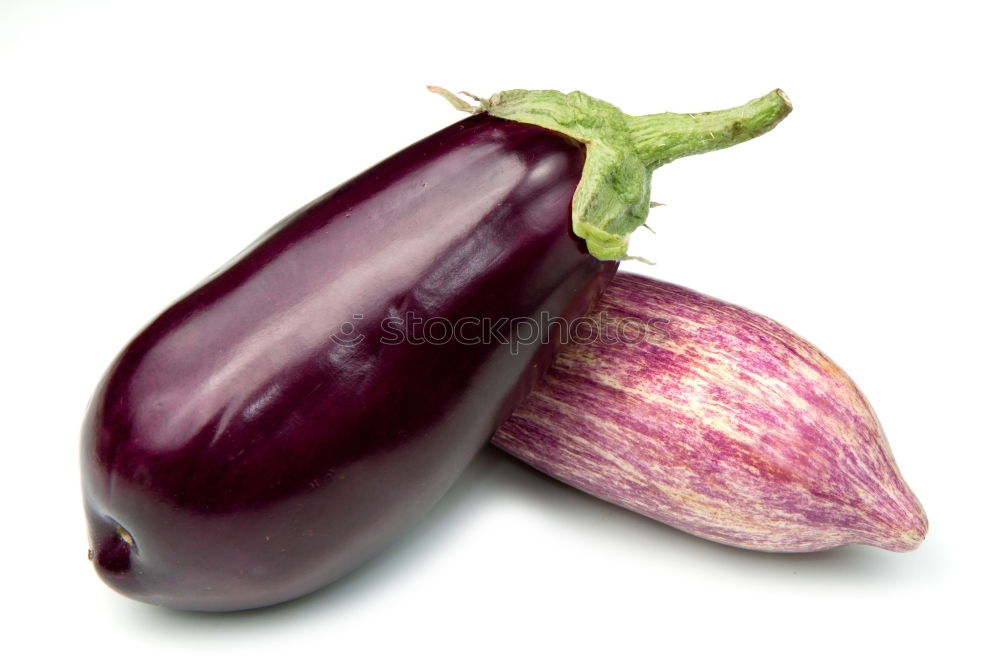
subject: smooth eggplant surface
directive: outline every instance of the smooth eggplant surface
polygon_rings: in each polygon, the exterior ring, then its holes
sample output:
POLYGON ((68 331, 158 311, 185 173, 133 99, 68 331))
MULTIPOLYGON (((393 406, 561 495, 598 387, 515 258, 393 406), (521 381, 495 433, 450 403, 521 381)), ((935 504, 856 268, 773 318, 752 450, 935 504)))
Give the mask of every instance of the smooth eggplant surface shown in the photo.
POLYGON ((772 319, 689 289, 642 276, 622 274, 616 276, 589 317, 604 326, 603 337, 569 346, 496 434, 492 442, 537 469, 586 492, 698 536, 729 545, 768 552, 811 552, 849 544, 865 544, 900 552, 913 550, 923 541, 929 523, 920 502, 903 479, 873 409, 854 382, 818 348, 772 319))
POLYGON ((164 311, 119 354, 96 390, 83 426, 83 485, 94 564, 106 583, 131 598, 181 609, 236 610, 276 603, 315 591, 365 561, 430 509, 548 365, 556 342, 525 341, 513 352, 504 319, 580 316, 589 308, 618 264, 595 260, 571 231, 571 203, 585 157, 583 145, 553 131, 478 114, 446 128, 391 157, 288 217, 200 286, 164 311), (490 322, 493 339, 471 342, 483 328, 471 323, 460 335, 441 340, 448 327, 462 321, 490 322), (409 321, 410 340, 401 342, 402 321, 409 321))

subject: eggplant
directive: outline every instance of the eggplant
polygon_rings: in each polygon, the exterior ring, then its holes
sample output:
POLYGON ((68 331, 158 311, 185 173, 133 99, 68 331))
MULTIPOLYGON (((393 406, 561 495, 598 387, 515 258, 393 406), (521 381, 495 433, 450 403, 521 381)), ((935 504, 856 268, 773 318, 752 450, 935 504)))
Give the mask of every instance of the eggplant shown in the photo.
POLYGON ((593 311, 575 326, 584 332, 561 353, 535 389, 496 433, 492 443, 539 470, 574 487, 697 536, 733 546, 768 552, 803 552, 823 550, 846 544, 864 544, 900 552, 916 549, 927 535, 927 517, 920 503, 901 476, 882 429, 868 401, 848 376, 818 349, 774 320, 689 289, 632 274, 618 273, 593 311))
MULTIPOLYGON (((100 577, 117 591, 140 601, 181 609, 217 611, 247 609, 282 602, 319 589, 367 560, 428 511, 549 365, 559 339, 541 335, 521 337, 522 326, 544 333, 551 318, 582 315, 599 295, 625 251, 620 242, 608 254, 606 238, 622 238, 648 206, 648 173, 643 165, 638 201, 606 191, 600 219, 575 205, 586 180, 618 173, 623 162, 637 174, 631 153, 594 162, 601 145, 586 137, 500 116, 510 105, 496 104, 421 140, 290 215, 195 289, 170 306, 131 341, 111 364, 91 400, 82 431, 82 476, 91 558, 100 577), (575 229, 593 227, 592 245, 606 248, 598 259, 575 229), (629 217, 608 232, 615 215, 629 217)), ((772 95, 748 108, 757 134, 780 121, 785 100, 772 95)), ((741 130, 706 142, 704 150, 723 147, 754 135, 741 130)), ((699 136, 733 124, 728 116, 688 129, 699 136)), ((564 116, 579 124, 584 110, 570 104, 564 116)))

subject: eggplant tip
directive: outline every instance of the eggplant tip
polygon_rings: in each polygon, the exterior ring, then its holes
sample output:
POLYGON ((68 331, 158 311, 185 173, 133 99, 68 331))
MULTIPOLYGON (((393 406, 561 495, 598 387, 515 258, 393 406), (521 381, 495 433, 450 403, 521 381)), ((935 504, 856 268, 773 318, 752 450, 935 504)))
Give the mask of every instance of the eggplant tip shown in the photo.
POLYGON ((914 516, 912 521, 897 528, 880 540, 868 543, 893 552, 909 552, 918 548, 925 539, 928 529, 928 522, 926 517, 922 512, 914 516))
POLYGON ((104 532, 94 543, 94 547, 88 550, 88 558, 100 572, 108 574, 122 574, 128 571, 132 565, 132 557, 137 548, 135 540, 127 530, 115 521, 107 519, 104 532), (114 529, 105 529, 110 526, 114 529))

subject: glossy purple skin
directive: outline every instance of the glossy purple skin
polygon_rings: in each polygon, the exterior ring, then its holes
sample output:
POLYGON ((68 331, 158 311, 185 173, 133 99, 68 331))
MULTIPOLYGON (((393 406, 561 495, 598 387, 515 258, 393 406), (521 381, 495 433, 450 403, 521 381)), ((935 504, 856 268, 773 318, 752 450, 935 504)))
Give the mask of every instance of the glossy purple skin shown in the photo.
POLYGON ((617 266, 593 259, 570 230, 570 203, 583 166, 584 146, 547 130, 477 114, 420 141, 303 208, 266 233, 237 258, 153 321, 115 360, 93 397, 83 430, 82 467, 92 558, 101 577, 116 590, 138 600, 182 609, 237 610, 278 603, 321 588, 366 560, 424 514, 441 496, 547 366, 554 350, 550 345, 526 344, 515 354, 499 339, 490 344, 384 344, 381 326, 386 316, 508 318, 583 314, 617 266), (335 341, 346 323, 365 338, 355 345, 335 341))

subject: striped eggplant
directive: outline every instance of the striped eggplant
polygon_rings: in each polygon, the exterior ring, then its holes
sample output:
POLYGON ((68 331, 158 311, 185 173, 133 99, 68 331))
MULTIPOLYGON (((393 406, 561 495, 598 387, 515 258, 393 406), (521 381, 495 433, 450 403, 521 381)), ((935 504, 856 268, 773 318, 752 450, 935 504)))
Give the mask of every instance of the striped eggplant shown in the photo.
POLYGON ((415 522, 439 499, 549 363, 555 347, 539 338, 513 349, 505 341, 519 321, 542 326, 543 317, 583 315, 624 256, 627 234, 645 219, 650 171, 676 157, 732 145, 766 131, 788 114, 788 102, 777 92, 736 109, 706 114, 630 117, 598 99, 549 91, 507 91, 473 108, 445 92, 451 101, 476 114, 412 145, 292 214, 148 325, 115 359, 92 398, 82 435, 83 489, 94 565, 105 582, 128 597, 173 608, 222 611, 270 605, 314 591, 365 561, 415 522), (490 339, 472 345, 457 336, 440 338, 437 324, 492 322, 490 339))
POLYGON ((565 348, 531 394, 495 434, 493 443, 544 473, 594 495, 700 537, 743 548, 777 552, 817 551, 855 542, 903 552, 916 548, 926 536, 927 520, 920 503, 902 479, 875 414, 860 391, 838 366, 808 342, 769 318, 684 288, 635 275, 619 273, 580 329, 575 344, 565 348))

